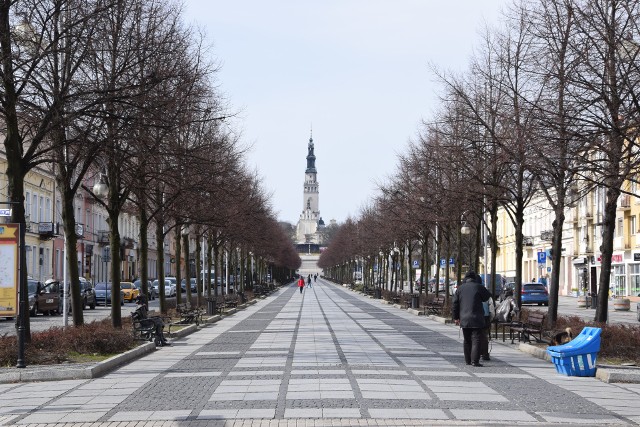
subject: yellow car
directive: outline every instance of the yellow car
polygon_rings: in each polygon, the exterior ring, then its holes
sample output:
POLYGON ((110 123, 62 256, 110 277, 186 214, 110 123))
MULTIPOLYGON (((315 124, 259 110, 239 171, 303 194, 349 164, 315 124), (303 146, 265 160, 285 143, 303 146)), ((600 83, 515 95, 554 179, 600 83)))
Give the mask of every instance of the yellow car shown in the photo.
POLYGON ((134 285, 132 282, 121 282, 120 286, 123 293, 123 297, 124 301, 133 302, 134 302, 139 295, 139 291, 134 285))

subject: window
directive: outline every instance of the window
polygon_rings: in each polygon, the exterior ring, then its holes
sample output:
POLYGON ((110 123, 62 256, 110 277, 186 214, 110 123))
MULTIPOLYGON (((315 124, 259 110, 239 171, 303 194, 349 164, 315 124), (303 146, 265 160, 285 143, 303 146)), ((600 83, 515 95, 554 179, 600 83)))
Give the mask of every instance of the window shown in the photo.
POLYGON ((39 201, 39 211, 38 220, 39 222, 43 222, 45 221, 44 210, 44 197, 40 196, 39 201))
POLYGON ((30 192, 26 192, 25 203, 26 203, 25 210, 25 215, 28 216, 30 215, 31 209, 31 197, 30 192))
POLYGON ((51 249, 47 248, 45 250, 45 255, 43 269, 44 275, 48 277, 50 274, 50 270, 49 272, 50 266, 50 250, 51 249))
POLYGON ((622 237, 623 235, 623 218, 618 218, 616 230, 616 236, 618 237, 622 237))
POLYGON ((31 221, 37 222, 37 216, 38 208, 37 210, 38 200, 37 195, 34 194, 32 197, 31 216, 31 221))
POLYGON ((630 295, 638 295, 640 292, 640 264, 629 264, 630 288, 630 295))
POLYGON ((45 203, 45 221, 48 222, 52 222, 51 207, 51 200, 50 198, 46 198, 45 203))
POLYGON ((627 294, 626 290, 625 271, 625 264, 620 264, 618 265, 612 265, 612 290, 613 296, 626 296, 627 294))
POLYGON ((636 222, 636 217, 635 215, 631 215, 629 219, 629 228, 630 234, 635 234, 637 233, 636 222))

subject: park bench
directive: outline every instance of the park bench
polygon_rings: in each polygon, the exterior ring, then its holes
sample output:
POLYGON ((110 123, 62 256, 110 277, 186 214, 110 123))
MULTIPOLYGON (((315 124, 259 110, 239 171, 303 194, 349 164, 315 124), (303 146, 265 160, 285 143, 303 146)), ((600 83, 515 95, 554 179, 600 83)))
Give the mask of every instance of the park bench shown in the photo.
POLYGON ((180 320, 177 322, 172 323, 174 324, 189 324, 194 323, 198 326, 202 321, 202 317, 204 313, 200 308, 192 308, 189 304, 178 304, 176 307, 176 311, 180 317, 180 320))
POLYGON ((157 335, 155 322, 151 317, 143 318, 138 310, 131 313, 132 325, 133 329, 132 331, 134 339, 144 341, 155 342, 156 346, 160 346, 162 342, 162 337, 157 335))
POLYGON ((224 300, 224 304, 225 308, 236 308, 239 302, 238 299, 239 298, 235 295, 227 295, 224 300))
POLYGON ((439 295, 432 300, 425 303, 424 312, 425 315, 431 314, 436 315, 442 314, 442 310, 444 309, 445 301, 445 295, 439 295))
POLYGON ((511 342, 514 343, 514 334, 517 334, 519 341, 531 342, 531 338, 533 338, 539 343, 548 341, 542 337, 545 330, 544 324, 545 318, 545 314, 537 311, 532 311, 528 313, 527 320, 523 322, 515 322, 510 325, 510 334, 511 342))

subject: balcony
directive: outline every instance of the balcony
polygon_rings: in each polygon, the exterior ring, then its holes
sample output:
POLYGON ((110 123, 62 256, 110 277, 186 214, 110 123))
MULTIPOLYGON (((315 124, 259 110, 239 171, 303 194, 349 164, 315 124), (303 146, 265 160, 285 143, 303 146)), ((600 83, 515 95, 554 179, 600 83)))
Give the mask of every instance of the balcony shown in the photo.
POLYGON ((534 245, 534 241, 533 237, 529 236, 524 236, 523 239, 523 246, 532 246, 534 245))
POLYGON ((52 238, 58 234, 58 228, 59 228, 57 223, 47 222, 42 222, 37 224, 37 232, 41 240, 47 240, 52 238))
POLYGON ((98 231, 97 236, 97 243, 103 245, 107 245, 110 243, 109 236, 109 231, 105 230, 101 230, 103 231, 98 231))
POLYGON ((620 208, 624 209, 625 210, 630 209, 631 205, 631 199, 630 195, 626 194, 625 194, 620 197, 620 208))
POLYGON ((551 230, 541 231, 540 239, 543 241, 551 241, 553 238, 553 231, 551 230))

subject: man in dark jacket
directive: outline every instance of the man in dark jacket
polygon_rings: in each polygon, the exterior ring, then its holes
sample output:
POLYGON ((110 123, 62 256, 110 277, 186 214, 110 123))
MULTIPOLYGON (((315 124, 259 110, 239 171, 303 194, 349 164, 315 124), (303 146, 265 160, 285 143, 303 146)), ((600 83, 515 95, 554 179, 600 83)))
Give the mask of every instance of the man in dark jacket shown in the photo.
POLYGON ((490 292, 483 286, 481 278, 474 271, 470 271, 466 274, 462 284, 457 289, 454 295, 453 304, 453 321, 462 328, 464 339, 464 354, 466 365, 483 366, 479 363, 480 355, 481 334, 485 325, 483 302, 488 300, 491 296, 490 292))

